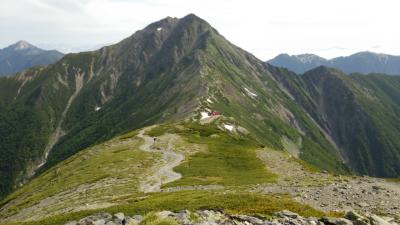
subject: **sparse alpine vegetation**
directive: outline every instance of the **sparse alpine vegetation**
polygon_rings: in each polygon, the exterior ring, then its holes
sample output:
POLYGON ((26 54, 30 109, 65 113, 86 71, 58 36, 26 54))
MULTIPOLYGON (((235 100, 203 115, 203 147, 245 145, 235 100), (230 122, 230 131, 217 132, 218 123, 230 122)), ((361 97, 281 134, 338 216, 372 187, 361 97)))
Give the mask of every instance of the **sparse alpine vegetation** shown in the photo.
POLYGON ((387 215, 396 215, 398 211, 395 206, 400 199, 386 197, 387 192, 394 196, 399 196, 400 188, 390 181, 332 175, 318 171, 280 150, 273 150, 263 147, 248 135, 241 133, 234 133, 219 126, 226 122, 220 116, 214 122, 202 125, 196 122, 170 123, 131 132, 82 151, 42 174, 1 202, 0 218, 8 224, 24 220, 27 224, 59 224, 98 212, 123 212, 129 214, 145 213, 155 210, 170 210, 176 212, 185 209, 195 210, 207 208, 217 210, 222 209, 232 213, 271 216, 276 212, 287 209, 305 216, 343 215, 339 210, 344 204, 356 204, 367 201, 372 202, 367 196, 358 195, 365 189, 374 191, 374 196, 387 202, 379 208, 360 207, 360 211, 384 210, 387 215), (144 182, 152 181, 151 177, 169 161, 162 160, 165 151, 171 151, 184 155, 185 159, 173 170, 182 176, 177 180, 171 180, 165 183, 161 182, 160 190, 155 190, 149 185, 142 186, 144 182), (145 141, 146 137, 156 137, 156 141, 149 146, 145 141), (145 145, 158 151, 144 151, 145 145), (353 200, 348 196, 361 196, 353 200), (151 187, 149 192, 142 187, 151 187), (332 199, 333 194, 341 195, 332 199), (326 195, 321 195, 322 189, 326 195))

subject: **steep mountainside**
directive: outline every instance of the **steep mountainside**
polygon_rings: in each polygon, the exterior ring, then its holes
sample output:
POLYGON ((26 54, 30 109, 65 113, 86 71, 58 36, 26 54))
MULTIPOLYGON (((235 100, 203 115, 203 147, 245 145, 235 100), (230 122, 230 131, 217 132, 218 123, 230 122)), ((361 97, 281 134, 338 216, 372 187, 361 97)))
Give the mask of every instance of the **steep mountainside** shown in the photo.
MULTIPOLYGON (((284 150, 316 167, 338 173, 349 173, 349 167, 358 172, 386 176, 398 176, 400 172, 394 163, 396 159, 384 161, 385 170, 375 170, 375 165, 383 165, 382 159, 372 153, 377 151, 374 143, 356 141, 359 137, 342 129, 329 130, 325 122, 330 115, 324 106, 319 106, 324 99, 317 94, 326 86, 317 86, 310 77, 309 82, 286 70, 267 65, 245 51, 231 44, 205 21, 192 14, 181 19, 167 18, 149 25, 116 45, 105 47, 97 51, 66 55, 63 59, 47 67, 31 69, 10 77, 0 79, 0 180, 1 195, 5 195, 26 182, 33 176, 44 172, 83 149, 134 129, 164 122, 173 122, 203 116, 212 111, 220 112, 227 121, 224 126, 250 135, 249 139, 257 145, 284 150), (368 153, 370 161, 360 168, 356 162, 364 159, 364 155, 352 152, 352 146, 342 143, 352 143, 368 153), (343 140, 337 136, 346 136, 343 140)), ((382 91, 383 85, 376 87, 376 99, 383 100, 394 107, 398 107, 398 87, 382 91)), ((395 137, 389 135, 379 151, 398 154, 393 145, 395 137)), ((347 99, 347 91, 337 95, 330 93, 329 98, 340 106, 343 99, 347 99)), ((370 81, 358 76, 352 84, 362 90, 370 81)), ((329 91, 342 90, 342 81, 327 84, 329 91)), ((366 132, 380 133, 387 127, 371 125, 366 132)), ((358 110, 358 101, 348 101, 350 113, 358 110)), ((346 113, 342 123, 349 123, 354 118, 346 113)), ((372 113, 387 113, 383 107, 376 107, 372 113)), ((393 120, 392 126, 399 125, 398 120, 393 120)), ((356 95, 364 99, 364 91, 356 95)), ((396 118, 395 109, 389 118, 396 118)), ((364 118, 374 124, 368 115, 364 118)))
POLYGON ((358 53, 344 57, 339 57, 328 60, 312 54, 294 55, 291 56, 286 54, 281 54, 267 62, 273 65, 288 68, 288 69, 300 74, 322 65, 329 67, 340 69, 346 73, 361 73, 365 74, 372 73, 381 73, 393 75, 400 75, 400 56, 396 56, 384 54, 380 54, 371 52, 360 52, 358 53))
POLYGON ((63 57, 63 54, 57 51, 53 50, 49 51, 43 50, 32 45, 24 41, 20 41, 10 46, 0 50, 0 76, 10 75, 35 66, 51 64, 59 60, 63 57))
POLYGON ((289 77, 281 78, 294 97, 333 140, 336 144, 346 162, 356 171, 362 174, 368 174, 376 176, 398 176, 400 155, 399 151, 400 143, 396 137, 399 131, 399 121, 398 117, 400 110, 400 81, 399 77, 379 74, 362 75, 358 74, 345 75, 340 71, 323 67, 319 67, 298 77, 289 77))
POLYGON ((1 93, 0 103, 5 107, 0 107, 2 139, 1 157, 2 193, 6 193, 13 187, 9 184, 17 185, 33 175, 35 170, 47 163, 53 165, 89 145, 109 138, 118 133, 159 121, 175 118, 181 118, 195 107, 198 95, 205 91, 198 76, 192 76, 199 71, 198 53, 196 50, 202 48, 207 32, 211 27, 193 16, 189 16, 182 20, 168 18, 151 25, 116 45, 104 48, 99 51, 67 55, 60 61, 45 68, 32 69, 12 77, 0 79, 1 93))

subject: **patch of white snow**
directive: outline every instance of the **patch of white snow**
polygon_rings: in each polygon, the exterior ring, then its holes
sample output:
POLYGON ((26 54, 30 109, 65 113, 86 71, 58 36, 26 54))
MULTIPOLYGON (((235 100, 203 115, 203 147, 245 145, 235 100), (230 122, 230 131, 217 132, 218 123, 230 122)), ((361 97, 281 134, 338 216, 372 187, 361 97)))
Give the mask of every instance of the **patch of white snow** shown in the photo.
POLYGON ((244 88, 245 90, 250 96, 255 97, 258 95, 254 93, 249 90, 250 89, 244 88))
POLYGON ((201 112, 201 120, 206 119, 210 117, 208 112, 201 112))
POLYGON ((95 109, 95 111, 99 111, 101 108, 102 107, 96 106, 95 109))
POLYGON ((158 27, 157 30, 157 31, 161 31, 163 28, 162 27, 158 27))
POLYGON ((234 126, 232 125, 226 124, 222 125, 224 126, 224 128, 232 132, 234 128, 234 126))

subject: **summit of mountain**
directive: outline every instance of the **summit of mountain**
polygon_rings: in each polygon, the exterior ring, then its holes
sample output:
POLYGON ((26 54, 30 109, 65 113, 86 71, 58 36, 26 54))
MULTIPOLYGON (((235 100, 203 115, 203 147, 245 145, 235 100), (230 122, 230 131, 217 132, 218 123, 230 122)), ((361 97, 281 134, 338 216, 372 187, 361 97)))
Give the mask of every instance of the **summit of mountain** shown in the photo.
POLYGON ((26 41, 21 40, 3 49, 0 49, 0 77, 13 74, 36 66, 41 66, 51 64, 57 61, 63 57, 63 54, 59 52, 54 50, 48 51, 41 49, 31 44, 26 41))

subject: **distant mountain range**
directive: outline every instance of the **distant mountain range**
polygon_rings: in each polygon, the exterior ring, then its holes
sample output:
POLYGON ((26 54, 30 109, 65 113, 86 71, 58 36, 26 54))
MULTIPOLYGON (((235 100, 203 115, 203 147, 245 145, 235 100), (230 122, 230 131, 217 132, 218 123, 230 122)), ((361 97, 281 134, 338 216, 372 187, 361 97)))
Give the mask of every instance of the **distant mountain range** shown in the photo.
POLYGON ((322 65, 325 66, 339 69, 347 73, 361 73, 365 74, 372 73, 382 73, 392 75, 400 75, 400 56, 395 56, 386 54, 382 54, 370 52, 360 52, 349 56, 333 58, 329 60, 313 54, 305 54, 295 55, 281 54, 268 61, 269 64, 276 66, 288 68, 290 70, 300 74, 322 65))
POLYGON ((47 51, 34 46, 29 43, 25 41, 20 41, 3 49, 0 49, 0 76, 10 75, 32 67, 40 65, 46 65, 51 64, 59 60, 63 57, 63 53, 53 50, 47 51))

